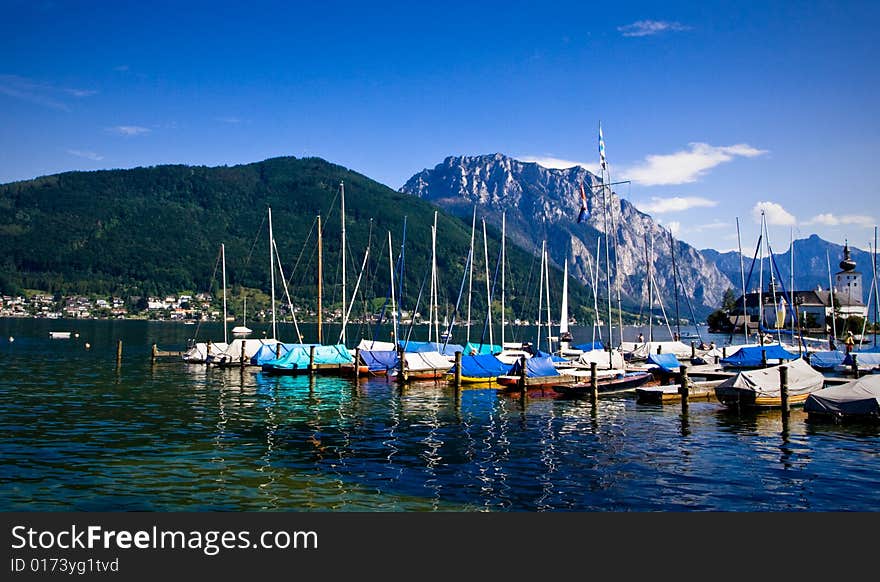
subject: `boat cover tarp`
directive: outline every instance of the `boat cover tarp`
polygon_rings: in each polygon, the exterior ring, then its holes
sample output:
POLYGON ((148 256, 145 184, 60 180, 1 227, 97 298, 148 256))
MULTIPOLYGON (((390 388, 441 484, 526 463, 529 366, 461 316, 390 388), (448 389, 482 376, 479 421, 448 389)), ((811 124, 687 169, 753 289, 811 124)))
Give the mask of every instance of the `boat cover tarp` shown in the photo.
POLYGON ((437 352, 443 355, 452 356, 457 352, 464 352, 464 346, 457 344, 447 344, 432 342, 400 341, 399 344, 404 348, 407 353, 437 352))
POLYGON ((273 360, 284 357, 292 350, 296 348, 303 348, 308 352, 311 345, 317 346, 321 344, 280 343, 277 343, 273 345, 269 344, 260 347, 256 353, 250 359, 251 365, 262 365, 273 360), (276 358, 276 349, 279 353, 276 358))
POLYGON ((594 341, 596 342, 585 343, 581 344, 573 345, 574 348, 586 352, 594 350, 604 350, 604 345, 602 341, 594 341))
POLYGON ((315 364, 326 364, 324 365, 336 364, 340 365, 353 363, 354 359, 344 344, 337 344, 335 345, 323 345, 315 347, 315 364))
POLYGON ((370 371, 384 370, 389 371, 397 367, 399 359, 397 352, 394 350, 360 350, 359 354, 363 364, 367 366, 370 371))
POLYGON ((841 351, 834 350, 836 351, 819 351, 810 353, 810 362, 813 367, 820 370, 831 370, 844 362, 845 354, 841 351))
POLYGON ((656 365, 661 368, 665 372, 679 372, 681 364, 675 355, 670 353, 662 353, 660 354, 652 354, 648 356, 647 363, 656 365))
MULTIPOLYGON (((776 398, 781 396, 779 369, 781 365, 771 366, 771 367, 741 372, 716 386, 716 392, 722 392, 735 389, 754 392, 757 398, 776 398)), ((788 367, 788 394, 792 396, 818 391, 823 387, 825 378, 821 373, 815 370, 801 358, 782 364, 788 367)))
POLYGON ((393 351, 397 348, 394 342, 386 342, 375 340, 361 339, 361 340, 357 347, 361 350, 393 351))
POLYGON ((470 355, 487 354, 499 354, 502 350, 501 346, 490 344, 483 344, 468 342, 464 348, 464 354, 470 355))
MULTIPOLYGON (((534 356, 526 361, 526 376, 530 378, 536 377, 555 376, 560 376, 559 372, 555 367, 550 357, 544 356, 534 356)), ((506 375, 521 375, 521 362, 517 361, 510 368, 506 375)))
POLYGON ((735 366, 752 367, 762 365, 762 350, 766 352, 766 357, 767 361, 792 360, 798 359, 800 355, 788 351, 779 344, 769 344, 764 346, 742 347, 734 353, 726 358, 721 360, 722 363, 735 366))
POLYGON ((535 355, 536 357, 549 358, 554 363, 570 363, 571 360, 555 354, 551 354, 538 350, 535 355))
POLYGON ((610 360, 609 353, 603 349, 593 349, 595 350, 586 351, 579 356, 577 361, 579 365, 589 368, 592 362, 596 362, 597 366, 597 370, 610 369, 623 369, 625 365, 623 354, 618 350, 612 350, 610 360))
POLYGON ((823 389, 809 395, 804 405, 805 412, 810 413, 829 414, 833 415, 880 416, 880 375, 869 375, 843 384, 823 389))
POLYGON ((279 342, 274 339, 236 339, 229 343, 226 349, 216 355, 214 361, 234 362, 236 363, 240 362, 243 351, 245 359, 249 361, 263 346, 269 346, 273 347, 279 342))
POLYGON ((415 372, 424 372, 432 370, 439 370, 448 371, 454 366, 447 357, 436 351, 426 351, 424 352, 410 352, 404 353, 404 358, 407 370, 415 372))
POLYGON ((480 354, 476 355, 463 355, 461 360, 462 370, 462 376, 474 378, 492 378, 506 374, 510 367, 502 362, 495 356, 491 354, 480 354))
POLYGON ((856 362, 857 361, 859 369, 863 371, 868 370, 872 370, 880 367, 880 353, 864 352, 857 352, 855 353, 847 354, 842 363, 845 366, 851 366, 853 361, 852 355, 857 356, 856 362))
MULTIPOLYGON (((187 362, 196 363, 205 362, 206 358, 208 355, 208 342, 200 342, 195 344, 183 354, 182 358, 187 362)), ((210 353, 213 357, 221 353, 227 349, 228 345, 227 343, 219 342, 212 342, 210 353)))
POLYGON ((298 346, 291 349, 284 355, 280 358, 267 361, 263 363, 263 368, 288 369, 303 369, 308 367, 310 362, 310 349, 304 346, 298 346))
POLYGON ((690 357, 691 353, 691 347, 679 341, 656 341, 643 343, 629 342, 623 342, 621 348, 624 353, 628 353, 631 359, 647 359, 648 355, 653 354, 657 354, 659 348, 661 354, 666 353, 670 353, 680 357, 690 357))

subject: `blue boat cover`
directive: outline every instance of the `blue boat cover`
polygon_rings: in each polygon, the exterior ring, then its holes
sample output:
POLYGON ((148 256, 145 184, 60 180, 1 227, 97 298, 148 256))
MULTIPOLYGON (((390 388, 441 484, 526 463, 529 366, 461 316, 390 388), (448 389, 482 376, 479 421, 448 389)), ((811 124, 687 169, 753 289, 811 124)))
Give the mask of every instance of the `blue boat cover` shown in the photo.
MULTIPOLYGON (((553 364, 551 358, 547 356, 534 356, 526 361, 526 376, 531 378, 534 377, 559 376, 560 374, 553 364)), ((510 368, 507 375, 519 375, 521 372, 521 362, 517 360, 510 368)))
POLYGON ((464 354, 472 355, 481 354, 496 354, 501 352, 502 350, 501 346, 490 344, 481 344, 469 342, 465 345, 464 354))
POLYGON ((445 348, 443 343, 408 341, 409 342, 399 341, 398 344, 405 348, 405 352, 412 353, 438 352, 446 356, 452 356, 457 352, 464 352, 464 346, 450 343, 445 345, 445 348))
POLYGON ((569 362, 570 360, 558 355, 549 354, 549 353, 538 350, 535 355, 536 357, 549 358, 552 362, 563 363, 569 362))
POLYGON ((812 367, 821 370, 830 370, 843 363, 845 356, 843 352, 834 350, 836 351, 820 351, 811 353, 809 360, 812 367))
POLYGON ((604 350, 604 345, 602 341, 595 341, 595 342, 579 344, 572 346, 576 349, 584 351, 591 351, 595 349, 604 350))
POLYGON ((506 374, 510 367, 502 362, 495 356, 491 354, 480 354, 478 355, 463 355, 461 360, 463 376, 477 378, 491 378, 506 374))
POLYGON ((362 350, 359 352, 362 363, 367 366, 370 371, 387 370, 391 370, 397 367, 399 359, 397 352, 393 350, 384 351, 384 350, 362 350))
POLYGON ((315 364, 350 364, 354 362, 353 357, 347 349, 344 344, 338 344, 334 345, 327 345, 317 346, 315 350, 315 364))
POLYGON ((727 358, 721 360, 722 363, 738 366, 750 367, 751 366, 760 366, 762 362, 762 350, 766 352, 766 360, 794 360, 799 358, 799 355, 786 350, 779 344, 770 344, 763 346, 753 346, 743 347, 727 358))
MULTIPOLYGON (((303 344, 295 344, 288 353, 280 358, 267 361, 262 364, 264 368, 285 369, 301 369, 309 367, 311 354, 311 345, 303 344)), ((353 358, 343 344, 335 345, 316 345, 314 361, 315 364, 349 364, 354 362, 353 358)))
POLYGON ((679 372, 681 364, 675 355, 671 353, 663 353, 659 354, 650 354, 646 363, 658 365, 664 372, 679 372))
POLYGON ((859 367, 870 368, 874 368, 880 366, 880 353, 872 352, 854 352, 856 353, 847 354, 842 363, 845 366, 852 366, 852 356, 856 354, 859 367))

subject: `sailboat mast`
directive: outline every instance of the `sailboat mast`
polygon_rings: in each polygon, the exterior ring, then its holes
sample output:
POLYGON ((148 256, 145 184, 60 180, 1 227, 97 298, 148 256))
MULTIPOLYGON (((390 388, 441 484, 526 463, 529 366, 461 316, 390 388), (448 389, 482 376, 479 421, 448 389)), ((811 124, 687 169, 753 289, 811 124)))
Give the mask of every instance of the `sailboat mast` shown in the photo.
POLYGON ((603 196, 603 225, 606 236, 605 245, 606 285, 607 293, 608 340, 609 344, 609 349, 613 346, 612 323, 612 301, 610 247, 609 240, 611 235, 608 223, 608 217, 609 209, 608 209, 606 173, 603 166, 601 174, 603 184, 602 188, 603 196))
POLYGON ((223 321, 224 343, 228 344, 227 319, 227 303, 226 299, 227 295, 226 284, 226 272, 225 249, 225 244, 221 242, 222 271, 223 281, 223 321))
POLYGON ((505 339, 505 320, 506 316, 505 305, 505 281, 506 247, 506 243, 505 239, 506 235, 506 213, 502 211, 501 263, 501 346, 503 350, 505 339))
MULTIPOLYGON (((764 345, 763 336, 764 310, 763 301, 763 247, 760 243, 760 236, 759 239, 759 276, 758 299, 758 309, 759 313, 758 328, 759 344, 763 346, 764 345)), ((761 216, 761 234, 763 234, 764 213, 762 209, 761 216)))
POLYGON ((681 330, 679 306, 678 285, 678 278, 677 267, 675 257, 675 240, 670 229, 670 244, 672 261, 675 305, 676 328, 679 339, 681 339, 681 330))
MULTIPOLYGON (((794 294, 794 251, 793 228, 790 228, 790 274, 789 299, 789 307, 792 312, 793 310, 794 315, 791 319, 791 327, 792 337, 794 337, 795 329, 795 322, 798 317, 798 310, 796 306, 794 294)), ((799 351, 804 346, 799 346, 799 351)))
POLYGON ((551 319, 550 304, 549 281, 549 248, 545 252, 546 255, 544 263, 545 275, 546 302, 547 330, 548 353, 552 354, 553 351, 552 346, 552 338, 551 319))
POLYGON ((832 325, 831 333, 832 335, 832 339, 836 345, 837 338, 836 333, 836 320, 834 300, 834 290, 831 273, 830 262, 830 257, 828 252, 826 249, 826 260, 829 285, 829 297, 831 305, 832 325))
POLYGON ((318 214, 317 221, 317 243, 318 247, 317 252, 317 343, 323 344, 322 329, 322 284, 322 237, 321 218, 318 214))
POLYGON ((272 338, 277 340, 276 310, 275 305, 275 289, 274 266, 275 262, 274 255, 274 239, 272 225, 271 207, 268 207, 268 214, 269 241, 270 253, 270 277, 271 299, 272 325, 272 338))
POLYGON ((432 277, 433 287, 434 315, 433 323, 434 327, 434 341, 439 343, 440 338, 439 331, 439 281, 437 267, 436 251, 437 229, 437 211, 434 212, 434 224, 432 234, 432 277))
POLYGON ((489 344, 493 346, 494 340, 492 326, 492 314, 491 305, 492 301, 490 288, 489 273, 488 251, 486 227, 485 219, 482 219, 482 224, 484 248, 484 254, 487 300, 487 320, 489 332, 489 344))
POLYGON ((648 269, 649 301, 648 312, 649 328, 648 341, 653 343, 653 265, 653 233, 650 242, 648 261, 648 269))
POLYGON ((744 342, 748 344, 748 320, 746 294, 746 285, 744 271, 744 258, 742 253, 742 249, 740 231, 739 218, 736 216, 736 221, 737 237, 739 258, 741 274, 742 297, 743 303, 743 324, 744 342))
POLYGON ((396 343, 395 348, 396 350, 398 345, 400 345, 400 339, 398 335, 398 322, 395 303, 394 284, 394 277, 393 256, 391 232, 388 230, 389 267, 391 303, 393 337, 396 343))
POLYGON ((476 205, 473 210, 471 235, 470 244, 470 251, 471 259, 469 269, 468 297, 467 314, 467 322, 466 341, 470 343, 471 321, 471 302, 473 282, 473 265, 475 233, 476 209, 476 205))
POLYGON ((541 321, 543 306, 544 269, 545 251, 546 241, 542 241, 541 255, 540 278, 538 290, 539 300, 538 310, 536 322, 537 334, 536 343, 535 345, 536 349, 540 350, 541 331, 541 321))
POLYGON ((569 330, 568 325, 568 258, 567 256, 564 265, 564 274, 562 292, 561 311, 559 328, 560 342, 560 347, 561 349, 563 339, 569 330))
POLYGON ((340 180, 341 214, 341 253, 342 257, 341 266, 342 298, 342 310, 343 318, 341 334, 340 336, 342 345, 346 342, 345 316, 347 312, 346 307, 346 242, 345 213, 345 200, 344 183, 340 180))

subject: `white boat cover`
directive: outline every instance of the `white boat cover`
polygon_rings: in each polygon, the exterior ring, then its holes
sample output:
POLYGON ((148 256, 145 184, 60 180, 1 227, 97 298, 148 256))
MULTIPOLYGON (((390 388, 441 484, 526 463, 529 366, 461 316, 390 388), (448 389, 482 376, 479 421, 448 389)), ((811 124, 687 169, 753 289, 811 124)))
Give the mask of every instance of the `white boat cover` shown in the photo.
POLYGON ((505 349, 500 353, 495 356, 505 364, 512 365, 520 360, 523 355, 528 359, 532 357, 532 354, 522 349, 505 349))
MULTIPOLYGON (((208 354, 208 342, 200 342, 195 344, 182 355, 183 360, 189 363, 204 363, 208 354)), ((228 348, 229 344, 222 342, 212 342, 210 352, 213 357, 223 352, 228 348)))
POLYGON ((212 351, 215 356, 214 361, 229 362, 240 362, 243 350, 248 364, 250 360, 260 349, 263 345, 274 346, 279 342, 275 339, 234 339, 225 350, 212 351))
POLYGON ((623 354, 618 350, 612 350, 610 359, 609 352, 601 349, 596 349, 584 352, 578 357, 577 362, 578 367, 584 367, 589 368, 592 362, 596 362, 598 370, 613 369, 623 369, 625 365, 623 354))
POLYGON ((397 346, 392 342, 387 342, 363 339, 362 338, 357 347, 361 350, 378 351, 397 351, 397 346))
POLYGON ((438 352, 413 352, 403 353, 407 371, 422 372, 434 370, 439 370, 446 371, 450 370, 453 366, 449 359, 438 352))
POLYGON ((841 416, 880 416, 880 375, 869 375, 843 384, 823 389, 809 395, 804 405, 805 412, 841 416))
MULTIPOLYGON (((750 391, 755 393, 756 398, 775 398, 781 396, 779 365, 766 368, 740 372, 735 376, 724 381, 716 387, 716 391, 722 392, 734 389, 750 391)), ((824 388, 824 375, 814 369, 802 359, 796 359, 785 364, 788 368, 788 392, 790 396, 815 392, 824 388)))
POLYGON ((621 348, 621 352, 630 354, 632 359, 646 359, 649 354, 656 354, 659 347, 660 353, 665 354, 671 353, 679 357, 691 357, 691 347, 679 341, 665 341, 661 342, 655 341, 642 343, 632 342, 622 342, 621 348))

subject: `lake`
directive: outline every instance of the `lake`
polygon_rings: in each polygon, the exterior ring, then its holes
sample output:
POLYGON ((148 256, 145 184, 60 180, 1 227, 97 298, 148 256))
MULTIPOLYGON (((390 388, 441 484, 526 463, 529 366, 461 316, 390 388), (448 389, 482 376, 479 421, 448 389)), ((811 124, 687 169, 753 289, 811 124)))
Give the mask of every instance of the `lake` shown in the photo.
MULTIPOLYGON (((685 417, 677 405, 644 405, 627 395, 602 397, 595 407, 588 401, 504 395, 493 389, 454 390, 446 384, 420 383, 402 388, 383 379, 354 381, 331 377, 273 377, 254 370, 222 370, 165 358, 152 366, 148 357, 153 343, 166 350, 182 349, 196 327, 172 322, 0 319, 0 506, 5 511, 424 511, 872 511, 880 509, 880 430, 877 426, 810 424, 801 410, 794 409, 785 435, 779 411, 737 414, 714 402, 692 402, 685 417), (49 339, 49 331, 72 330, 80 335, 67 340, 49 339), (123 340, 123 362, 116 368, 116 341, 123 340)), ((202 339, 223 337, 217 324, 199 329, 202 339)), ((590 340, 591 328, 573 328, 576 342, 590 340)), ((725 336, 707 336, 723 346, 725 336)), ((292 341, 287 327, 282 338, 292 341)))

